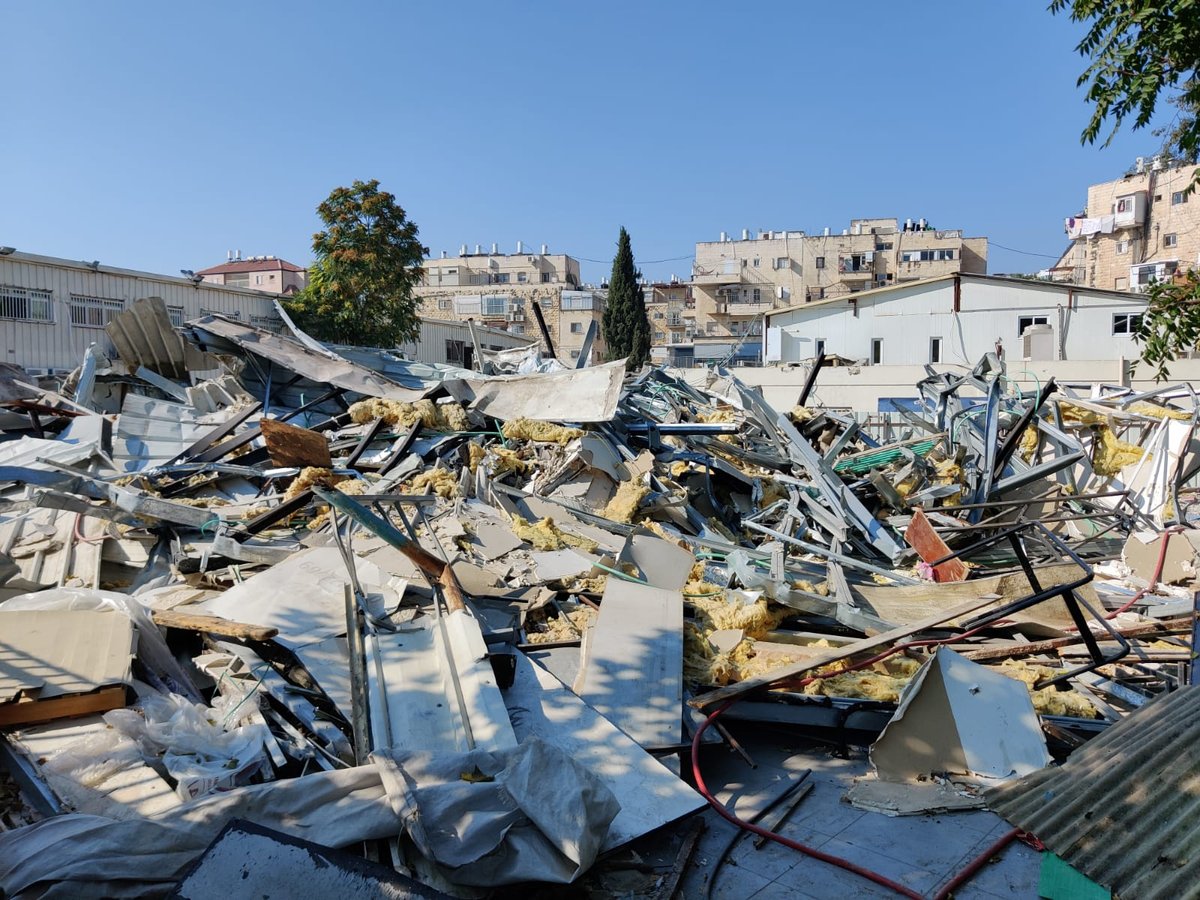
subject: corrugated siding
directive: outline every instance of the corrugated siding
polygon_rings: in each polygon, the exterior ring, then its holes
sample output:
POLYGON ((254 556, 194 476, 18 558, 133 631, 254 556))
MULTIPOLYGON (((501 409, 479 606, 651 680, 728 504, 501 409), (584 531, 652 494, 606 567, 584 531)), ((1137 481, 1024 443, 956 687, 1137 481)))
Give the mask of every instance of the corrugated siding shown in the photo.
POLYGON ((1018 827, 1037 835, 1047 847, 1080 871, 1123 898, 1172 899, 1200 897, 1200 687, 1186 687, 1148 703, 1075 752, 1062 767, 1050 767, 986 793, 987 806, 1018 827))
MULTIPOLYGON (((402 347, 406 354, 417 361, 433 364, 447 364, 446 340, 463 341, 467 346, 471 345, 470 333, 465 323, 424 319, 421 323, 421 334, 418 344, 402 347)), ((476 330, 481 346, 486 349, 492 346, 508 349, 528 346, 534 340, 528 335, 516 335, 494 329, 477 326, 476 330)))
POLYGON ((204 310, 240 316, 242 322, 249 322, 251 316, 276 318, 270 296, 231 290, 218 285, 187 283, 119 273, 98 272, 14 257, 0 257, 0 285, 47 290, 53 293, 54 323, 44 323, 0 319, 0 360, 26 368, 70 370, 79 365, 88 346, 94 342, 107 355, 115 352, 103 328, 72 326, 69 311, 70 294, 74 294, 122 301, 127 308, 134 300, 152 296, 162 297, 168 307, 183 307, 183 320, 198 318, 204 310))

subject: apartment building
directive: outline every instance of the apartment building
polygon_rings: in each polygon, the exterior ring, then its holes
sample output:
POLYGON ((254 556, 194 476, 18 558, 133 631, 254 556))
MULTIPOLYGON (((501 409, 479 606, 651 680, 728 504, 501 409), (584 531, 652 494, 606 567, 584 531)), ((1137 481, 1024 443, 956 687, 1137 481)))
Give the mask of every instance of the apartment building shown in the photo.
POLYGON ((196 271, 194 275, 207 283, 232 287, 246 288, 284 295, 295 293, 305 286, 307 279, 307 269, 271 255, 242 257, 240 251, 228 251, 226 263, 196 271))
POLYGON ((1169 279, 1175 272, 1195 267, 1200 259, 1200 195, 1188 195, 1187 190, 1198 167, 1159 156, 1151 158, 1139 157, 1129 172, 1120 179, 1088 187, 1086 208, 1079 215, 1066 218, 1064 226, 1071 243, 1059 262, 1048 271, 1052 280, 1101 289, 1143 291, 1152 281, 1169 279))
MULTIPOLYGON (((733 364, 753 365, 761 357, 764 316, 772 310, 857 293, 861 291, 960 273, 985 274, 987 265, 987 238, 963 236, 961 229, 939 230, 923 219, 900 222, 893 218, 853 219, 842 233, 810 235, 802 231, 743 231, 739 241, 722 232, 719 241, 697 243, 691 286, 695 309, 695 325, 691 356, 694 362, 726 360, 733 364)), ((667 354, 681 365, 688 365, 686 349, 682 345, 667 354)))
POLYGON ((588 363, 603 361, 605 348, 600 328, 606 293, 582 285, 578 260, 564 254, 550 254, 545 244, 535 251, 518 241, 514 254, 501 253, 495 243, 487 250, 477 244, 473 253, 463 244, 457 257, 446 255, 423 262, 424 276, 415 293, 421 298, 421 314, 428 318, 458 321, 472 320, 519 335, 540 337, 533 309, 537 302, 559 359, 570 365, 580 358, 590 323, 596 321, 597 331, 588 363))
POLYGON ((652 348, 651 359, 655 364, 666 362, 676 365, 680 364, 672 351, 681 348, 689 348, 693 342, 696 329, 695 301, 692 295, 691 285, 673 276, 671 281, 647 283, 642 286, 643 297, 651 327, 652 348))

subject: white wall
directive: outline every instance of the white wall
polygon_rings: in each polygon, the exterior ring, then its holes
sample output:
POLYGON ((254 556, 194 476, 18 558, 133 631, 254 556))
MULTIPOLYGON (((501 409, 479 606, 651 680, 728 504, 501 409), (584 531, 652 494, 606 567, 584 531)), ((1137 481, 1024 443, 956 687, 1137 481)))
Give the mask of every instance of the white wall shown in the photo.
MULTIPOLYGON (((915 384, 927 376, 924 366, 882 366, 823 368, 818 377, 809 405, 863 412, 878 412, 880 398, 916 398, 918 394, 915 384)), ((1009 360, 1006 369, 1009 378, 1025 391, 1037 390, 1052 375, 1061 384, 1075 383, 1089 385, 1096 383, 1122 384, 1123 373, 1128 379, 1128 385, 1139 391, 1151 390, 1157 386, 1148 367, 1139 366, 1133 378, 1128 378, 1129 361, 1075 361, 1039 363, 1009 360)), ((788 411, 795 405, 807 373, 807 366, 740 368, 732 370, 733 374, 748 385, 762 388, 765 399, 778 411, 788 411)), ((1186 381, 1200 386, 1200 360, 1180 360, 1172 365, 1170 383, 1186 381)), ((698 368, 682 370, 690 383, 703 384, 707 369, 698 368)), ((966 372, 963 366, 934 366, 938 371, 966 372)))
POLYGON ((229 288, 208 283, 194 284, 189 280, 123 270, 97 271, 63 260, 20 254, 0 257, 0 286, 52 291, 53 322, 34 322, 0 318, 0 360, 26 368, 71 369, 79 365, 89 345, 95 343, 106 354, 115 353, 103 328, 72 325, 69 307, 71 294, 123 301, 126 308, 135 300, 147 297, 161 297, 169 307, 182 307, 184 320, 197 318, 206 310, 239 317, 242 322, 259 325, 266 319, 277 320, 271 296, 250 290, 229 288))
POLYGON ((883 339, 883 365, 919 365, 930 362, 931 338, 941 337, 942 362, 972 365, 1001 343, 1006 360, 1019 360, 1023 355, 1017 319, 1029 315, 1045 316, 1054 331, 1056 349, 1061 338, 1061 357, 1068 360, 1111 360, 1139 355, 1129 335, 1112 335, 1113 313, 1139 313, 1146 306, 1142 297, 1035 283, 1009 282, 962 277, 960 312, 954 313, 954 286, 951 280, 895 288, 879 294, 840 298, 772 316, 768 324, 783 327, 782 362, 797 361, 815 356, 815 340, 825 339, 825 351, 853 359, 869 360, 872 339, 883 339))

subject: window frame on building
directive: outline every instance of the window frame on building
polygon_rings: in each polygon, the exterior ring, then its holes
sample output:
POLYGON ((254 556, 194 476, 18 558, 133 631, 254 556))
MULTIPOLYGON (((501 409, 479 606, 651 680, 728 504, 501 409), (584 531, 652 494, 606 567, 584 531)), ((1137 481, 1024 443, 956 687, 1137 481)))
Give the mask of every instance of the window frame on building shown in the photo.
POLYGON ((939 336, 931 336, 930 341, 929 363, 933 364, 942 363, 942 347, 943 339, 939 336))
POLYGON ((1049 325, 1049 317, 1046 315, 1034 315, 1026 315, 1018 317, 1018 339, 1022 338, 1026 329, 1035 325, 1049 325))
POLYGON ((14 285, 0 285, 0 319, 11 321, 21 321, 48 324, 55 324, 53 291, 40 289, 19 287, 14 285), (21 305, 24 305, 24 315, 12 314, 21 312, 21 305))
POLYGON ((180 327, 184 324, 185 316, 185 310, 183 306, 172 306, 168 305, 166 308, 171 325, 175 327, 180 327))
POLYGON ((825 269, 826 265, 826 258, 823 256, 815 257, 815 269, 821 270, 825 269))
POLYGON ((826 352, 826 339, 822 338, 814 339, 814 358, 820 356, 826 352))
POLYGON ((1144 315, 1143 313, 1114 313, 1112 316, 1112 336, 1133 336, 1139 328, 1144 315))
POLYGON ((576 321, 569 323, 569 332, 572 334, 583 334, 583 323, 576 321))
POLYGON ((1171 206, 1184 204, 1188 202, 1188 195, 1187 191, 1176 191, 1171 194, 1171 206))
POLYGON ((114 316, 125 310, 125 301, 119 299, 98 297, 90 295, 71 293, 68 300, 69 320, 72 327, 91 328, 103 328, 112 321, 114 316))
POLYGON ((1174 232, 1170 233, 1165 233, 1163 236, 1163 248, 1173 248, 1178 246, 1178 234, 1174 232))

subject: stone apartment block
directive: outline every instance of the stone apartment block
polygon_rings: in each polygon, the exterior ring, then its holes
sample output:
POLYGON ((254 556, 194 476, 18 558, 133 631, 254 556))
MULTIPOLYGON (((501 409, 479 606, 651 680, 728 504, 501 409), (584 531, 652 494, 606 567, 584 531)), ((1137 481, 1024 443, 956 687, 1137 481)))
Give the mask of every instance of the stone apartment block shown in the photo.
POLYGON ((536 252, 518 243, 514 254, 502 254, 494 243, 488 253, 478 244, 472 254, 464 244, 458 256, 429 259, 423 263, 425 274, 416 294, 421 298, 421 314, 426 317, 459 321, 472 320, 516 334, 539 336, 532 303, 538 303, 559 359, 570 365, 579 358, 590 322, 597 322, 597 335, 592 347, 590 363, 603 361, 605 351, 600 325, 605 300, 603 292, 582 286, 578 261, 564 254, 550 254, 545 244, 536 252))
POLYGON ((850 227, 837 234, 810 235, 802 231, 743 231, 740 241, 723 233, 718 241, 697 243, 691 283, 694 321, 689 340, 668 345, 667 359, 681 366, 724 359, 736 364, 756 364, 761 358, 763 314, 772 310, 889 285, 938 277, 958 272, 986 274, 987 238, 965 238, 961 230, 936 230, 923 220, 900 223, 896 218, 851 219, 850 227))
POLYGON ((652 359, 656 362, 669 360, 669 347, 692 343, 696 328, 695 303, 690 285, 675 279, 669 282, 646 283, 643 287, 643 297, 651 326, 652 348, 652 359))
POLYGON ((1052 280, 1111 290, 1143 290, 1151 281, 1168 279, 1176 272, 1195 267, 1200 259, 1200 194, 1185 194, 1198 167, 1158 158, 1139 158, 1130 172, 1120 179, 1088 187, 1086 209, 1079 215, 1066 219, 1065 226, 1071 244, 1057 264, 1049 270, 1052 280))

